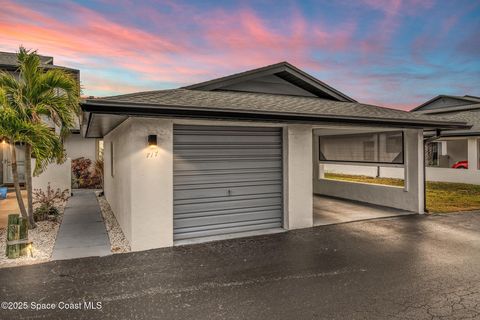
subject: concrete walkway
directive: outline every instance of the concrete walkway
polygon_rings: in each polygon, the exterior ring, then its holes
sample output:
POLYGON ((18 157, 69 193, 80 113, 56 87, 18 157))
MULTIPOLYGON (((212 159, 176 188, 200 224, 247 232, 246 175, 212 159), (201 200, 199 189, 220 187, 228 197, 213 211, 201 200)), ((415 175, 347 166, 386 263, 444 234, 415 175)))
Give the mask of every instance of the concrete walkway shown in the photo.
POLYGON ((58 233, 52 255, 52 260, 58 260, 69 259, 93 256, 102 256, 111 254, 110 248, 110 244, 101 213, 100 208, 93 190, 74 190, 73 195, 68 201, 64 214, 63 220, 58 233))

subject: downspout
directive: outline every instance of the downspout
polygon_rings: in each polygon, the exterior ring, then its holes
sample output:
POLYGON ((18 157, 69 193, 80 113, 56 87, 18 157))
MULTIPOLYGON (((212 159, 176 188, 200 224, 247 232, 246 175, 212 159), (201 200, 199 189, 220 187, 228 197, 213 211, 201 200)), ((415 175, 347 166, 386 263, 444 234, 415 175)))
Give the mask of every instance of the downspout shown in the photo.
POLYGON ((434 141, 440 138, 441 136, 441 132, 440 128, 435 130, 435 135, 431 137, 423 139, 423 149, 424 155, 423 160, 424 164, 423 177, 424 187, 423 185, 424 191, 423 195, 424 201, 424 212, 428 214, 428 211, 426 203, 427 197, 426 198, 427 191, 426 182, 426 167, 427 169, 425 153, 427 144, 428 143, 434 141))

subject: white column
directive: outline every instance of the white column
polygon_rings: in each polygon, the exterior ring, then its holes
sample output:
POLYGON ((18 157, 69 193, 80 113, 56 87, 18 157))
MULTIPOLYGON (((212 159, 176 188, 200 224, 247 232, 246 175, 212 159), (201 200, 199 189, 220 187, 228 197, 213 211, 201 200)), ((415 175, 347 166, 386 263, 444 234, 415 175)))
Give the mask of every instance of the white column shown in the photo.
POLYGON ((286 210, 285 215, 285 229, 293 229, 304 228, 313 226, 313 186, 312 182, 313 172, 312 131, 312 126, 308 125, 289 125, 286 129, 284 134, 285 142, 284 144, 286 153, 285 166, 286 171, 285 206, 286 210))
POLYGON ((468 170, 471 171, 475 171, 475 172, 479 169, 478 166, 479 157, 478 152, 479 152, 477 139, 478 138, 474 137, 472 138, 468 138, 468 149, 467 147, 468 153, 468 170))
POLYGON ((404 139, 406 155, 405 153, 405 192, 409 192, 411 195, 409 198, 416 202, 412 209, 420 214, 424 214, 424 155, 423 132, 422 130, 405 130, 404 139))

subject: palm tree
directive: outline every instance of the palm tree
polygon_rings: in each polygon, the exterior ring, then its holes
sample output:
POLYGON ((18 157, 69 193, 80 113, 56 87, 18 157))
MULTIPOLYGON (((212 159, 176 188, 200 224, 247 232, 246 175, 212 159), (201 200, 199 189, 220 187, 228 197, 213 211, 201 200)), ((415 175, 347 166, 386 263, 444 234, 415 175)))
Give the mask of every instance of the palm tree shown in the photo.
POLYGON ((63 149, 62 143, 60 137, 53 132, 48 126, 42 123, 32 123, 25 121, 18 115, 16 110, 10 107, 8 101, 7 96, 4 89, 0 88, 0 136, 9 142, 11 147, 12 170, 16 195, 20 210, 23 218, 30 220, 21 196, 21 192, 18 175, 17 159, 15 147, 15 143, 24 143, 32 146, 32 153, 36 158, 40 167, 44 167, 50 161, 62 153, 63 149))
MULTIPOLYGON (((40 59, 36 52, 20 47, 18 55, 18 77, 4 72, 0 73, 0 87, 3 91, 5 109, 9 110, 10 122, 15 118, 17 127, 21 127, 26 130, 23 135, 12 135, 2 134, 9 139, 11 143, 20 142, 25 143, 25 173, 28 204, 27 211, 30 227, 35 227, 33 216, 32 185, 32 174, 31 161, 32 155, 37 159, 33 174, 38 175, 45 168, 47 164, 55 160, 61 164, 65 159, 62 141, 75 125, 75 120, 79 112, 79 96, 80 92, 78 84, 74 76, 61 69, 52 69, 46 70, 41 67, 40 59), (47 141, 29 135, 34 132, 42 134, 47 141), (59 129, 57 135, 50 129, 59 129), (58 141, 51 136, 57 136, 58 141), (47 126, 52 124, 54 128, 47 126)), ((21 212, 23 203, 20 194, 14 147, 12 153, 12 170, 17 197, 21 212), (13 171, 17 171, 17 177, 13 171)), ((8 131, 8 123, 4 122, 4 131, 8 131)))

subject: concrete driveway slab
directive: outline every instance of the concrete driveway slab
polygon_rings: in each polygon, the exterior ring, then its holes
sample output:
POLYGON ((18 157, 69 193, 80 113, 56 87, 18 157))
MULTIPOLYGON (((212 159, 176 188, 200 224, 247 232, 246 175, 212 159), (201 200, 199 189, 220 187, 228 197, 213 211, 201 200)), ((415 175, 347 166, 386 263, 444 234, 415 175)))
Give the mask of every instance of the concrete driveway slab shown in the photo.
POLYGON ((315 195, 314 198, 314 226, 318 226, 342 223, 365 220, 374 219, 417 214, 412 212, 398 209, 381 206, 355 201, 325 196, 315 195))

